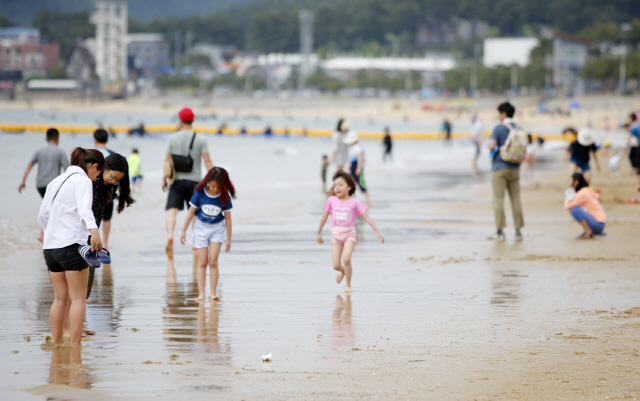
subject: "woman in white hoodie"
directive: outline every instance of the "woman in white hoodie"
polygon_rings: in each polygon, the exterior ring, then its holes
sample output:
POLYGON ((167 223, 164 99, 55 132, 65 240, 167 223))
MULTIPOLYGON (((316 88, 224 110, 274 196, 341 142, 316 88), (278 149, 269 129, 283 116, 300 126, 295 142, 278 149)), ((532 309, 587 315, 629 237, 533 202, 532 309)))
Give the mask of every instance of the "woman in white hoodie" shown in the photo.
POLYGON ((43 247, 44 257, 54 289, 55 296, 51 307, 50 316, 53 344, 63 344, 63 328, 67 303, 71 302, 69 318, 70 330, 70 347, 79 347, 85 318, 88 275, 88 264, 78 251, 79 247, 87 243, 87 239, 91 236, 90 244, 93 251, 101 249, 101 240, 92 210, 93 194, 92 181, 104 170, 105 159, 99 151, 76 148, 71 152, 71 162, 66 172, 49 183, 39 212, 38 221, 44 232, 43 247))

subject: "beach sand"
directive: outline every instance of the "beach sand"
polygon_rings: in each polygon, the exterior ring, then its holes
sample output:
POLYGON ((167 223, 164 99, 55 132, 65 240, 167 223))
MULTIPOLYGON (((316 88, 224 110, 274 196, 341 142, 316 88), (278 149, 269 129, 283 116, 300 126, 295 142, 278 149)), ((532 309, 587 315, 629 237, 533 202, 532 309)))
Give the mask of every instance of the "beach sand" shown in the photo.
MULTIPOLYGON (((367 155, 367 179, 373 203, 370 213, 387 241, 380 245, 371 229, 360 221, 354 260, 354 293, 348 296, 333 278, 328 226, 324 231, 325 246, 315 243, 315 234, 325 200, 319 189, 320 156, 330 151, 327 140, 208 137, 213 162, 228 169, 239 193, 233 210, 234 238, 231 252, 220 256, 220 303, 197 305, 190 247, 176 245, 174 268, 169 268, 164 253, 164 195, 160 190, 160 170, 166 141, 119 138, 109 146, 127 156, 132 146, 139 147, 146 179, 133 207, 114 217, 110 242, 113 264, 99 269, 87 313, 87 327, 98 332, 82 342, 89 347, 77 353, 67 349, 47 351, 40 348, 49 332, 48 310, 53 294, 36 240, 39 199, 30 180, 25 194, 17 195, 20 174, 33 150, 43 142, 29 135, 1 135, 1 156, 8 161, 0 180, 6 190, 1 213, 0 353, 5 356, 0 372, 0 398, 10 400, 60 400, 255 399, 566 400, 603 399, 631 400, 640 398, 640 250, 637 245, 638 205, 625 205, 623 200, 638 196, 626 160, 619 178, 604 170, 594 173, 593 186, 600 189, 608 217, 607 236, 584 242, 574 239, 581 231, 561 205, 568 177, 559 151, 544 153, 534 179, 523 183, 524 241, 516 244, 509 225, 505 244, 485 240, 493 231, 489 163, 483 155, 480 176, 470 174, 471 147, 461 142, 448 149, 438 142, 397 141, 394 148, 395 164, 382 165, 378 141, 362 141, 367 155), (273 353, 272 362, 262 362, 262 354, 273 353)), ((90 146, 89 136, 63 137, 61 145, 66 151, 77 145, 90 146)))

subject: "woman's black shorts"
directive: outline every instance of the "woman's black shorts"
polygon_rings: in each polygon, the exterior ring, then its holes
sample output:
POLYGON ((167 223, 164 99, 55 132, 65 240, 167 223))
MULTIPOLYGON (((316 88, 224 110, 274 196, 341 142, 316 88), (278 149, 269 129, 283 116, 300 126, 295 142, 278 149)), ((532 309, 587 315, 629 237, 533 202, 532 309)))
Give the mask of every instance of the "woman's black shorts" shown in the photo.
POLYGON ((67 271, 80 271, 88 267, 87 263, 78 252, 79 244, 73 244, 66 247, 57 249, 47 249, 43 250, 44 258, 49 271, 57 273, 67 271))

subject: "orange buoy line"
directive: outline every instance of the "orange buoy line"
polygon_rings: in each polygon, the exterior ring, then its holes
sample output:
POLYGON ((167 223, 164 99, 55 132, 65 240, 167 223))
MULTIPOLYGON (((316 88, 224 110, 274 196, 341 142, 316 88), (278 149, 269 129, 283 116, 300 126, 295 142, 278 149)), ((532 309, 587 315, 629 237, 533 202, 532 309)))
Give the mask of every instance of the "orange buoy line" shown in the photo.
MULTIPOLYGON (((17 124, 1 123, 0 131, 11 133, 41 133, 52 127, 56 128, 63 134, 93 133, 98 127, 97 125, 67 125, 45 124, 17 124)), ((274 135, 284 135, 318 137, 331 137, 335 131, 327 129, 281 128, 271 128, 274 135)), ((443 132, 392 132, 393 139, 407 139, 438 140, 443 139, 443 132)), ((178 130, 177 125, 144 125, 145 133, 170 133, 178 130)), ((219 127, 194 125, 194 131, 205 134, 218 134, 219 127)), ((382 139, 383 132, 365 131, 357 131, 360 138, 373 139, 382 139)), ((224 135, 240 135, 240 128, 225 127, 222 131, 224 135)), ((113 126, 109 129, 116 133, 128 133, 131 128, 127 126, 113 126)), ((264 133, 263 129, 250 128, 246 130, 247 135, 260 135, 264 133)), ((560 140, 565 139, 562 135, 539 135, 546 140, 560 140)), ((469 134, 465 132, 453 132, 452 138, 470 138, 469 134)), ((489 137, 492 131, 484 131, 484 136, 489 137)))

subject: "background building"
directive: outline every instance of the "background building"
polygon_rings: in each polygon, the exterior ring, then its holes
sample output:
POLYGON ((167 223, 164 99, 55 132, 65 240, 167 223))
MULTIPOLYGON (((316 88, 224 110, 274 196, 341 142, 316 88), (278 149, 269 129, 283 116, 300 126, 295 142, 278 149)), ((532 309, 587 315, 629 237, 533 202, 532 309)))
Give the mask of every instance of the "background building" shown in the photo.
POLYGON ((114 82, 126 80, 128 76, 127 65, 127 49, 126 38, 128 30, 128 13, 126 3, 118 1, 95 1, 96 10, 91 16, 91 22, 96 25, 95 50, 94 54, 96 65, 96 72, 102 83, 114 82))
POLYGON ((552 59, 553 81, 554 85, 566 94, 579 94, 583 92, 584 88, 584 84, 580 74, 581 69, 586 65, 588 48, 593 42, 585 39, 561 33, 555 33, 553 40, 553 55, 552 59))
POLYGON ((60 57, 60 45, 53 43, 40 43, 40 35, 38 30, 33 28, 11 27, 13 28, 0 28, 0 70, 4 71, 6 75, 11 75, 24 79, 36 76, 45 76, 47 70, 58 65, 60 57), (7 72, 13 72, 13 74, 7 74, 7 72))
POLYGON ((495 67, 499 65, 510 66, 515 64, 521 67, 527 66, 530 62, 530 54, 533 49, 539 45, 539 40, 534 37, 524 37, 520 38, 490 38, 484 40, 483 59, 483 65, 490 68, 495 67))
POLYGON ((137 76, 151 77, 162 71, 167 67, 169 59, 169 47, 162 34, 152 33, 139 33, 135 34, 128 34, 126 40, 127 44, 128 70, 137 72, 137 76))

